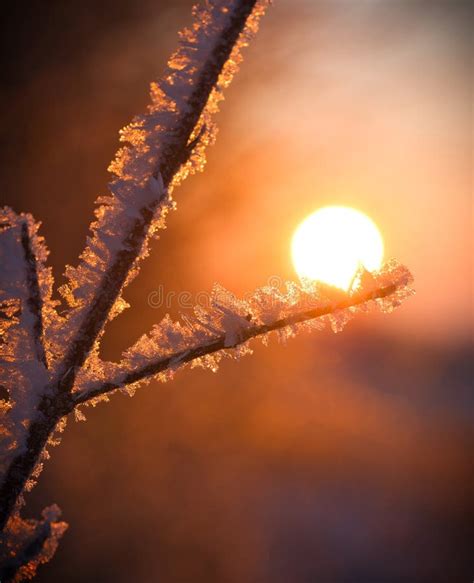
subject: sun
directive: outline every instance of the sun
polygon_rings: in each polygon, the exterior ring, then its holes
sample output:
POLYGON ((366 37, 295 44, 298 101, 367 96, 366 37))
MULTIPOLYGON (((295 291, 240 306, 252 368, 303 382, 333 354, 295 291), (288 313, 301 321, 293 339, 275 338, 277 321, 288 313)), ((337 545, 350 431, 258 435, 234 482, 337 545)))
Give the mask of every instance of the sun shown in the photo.
POLYGON ((381 267, 384 250, 383 240, 380 232, 376 225, 367 215, 353 208, 342 206, 328 206, 320 209, 308 216, 298 227, 293 236, 291 248, 294 267, 301 280, 317 280, 342 289, 346 291, 350 289, 355 275, 359 267, 363 266, 367 271, 374 271, 381 267))

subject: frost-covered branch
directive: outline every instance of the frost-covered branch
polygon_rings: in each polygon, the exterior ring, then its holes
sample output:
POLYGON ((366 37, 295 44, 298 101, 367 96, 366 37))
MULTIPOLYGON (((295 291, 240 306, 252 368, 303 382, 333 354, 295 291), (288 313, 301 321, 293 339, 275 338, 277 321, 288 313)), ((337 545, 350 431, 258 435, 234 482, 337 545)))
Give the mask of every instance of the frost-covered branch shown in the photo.
POLYGON ((8 398, 0 401, 0 412, 2 449, 0 457, 0 531, 5 526, 6 530, 0 538, 3 551, 14 543, 9 555, 4 555, 0 563, 6 570, 2 574, 1 580, 9 580, 17 571, 25 572, 26 564, 34 565, 37 557, 44 556, 43 549, 49 536, 46 532, 46 517, 43 526, 33 529, 33 521, 23 521, 16 513, 12 514, 23 486, 38 465, 43 447, 59 419, 52 412, 51 407, 45 407, 45 389, 49 380, 47 368, 49 351, 44 332, 46 326, 56 325, 56 315, 54 302, 51 298, 52 279, 50 269, 45 266, 48 251, 37 231, 39 226, 29 214, 18 215, 8 208, 0 210, 0 314, 0 384, 8 390, 8 398), (27 467, 31 470, 22 474, 17 471, 21 467, 27 467), (28 532, 28 541, 15 544, 28 532), (33 443, 37 444, 40 455, 36 455, 33 443), (39 546, 40 538, 44 544, 39 546))
POLYGON ((80 256, 78 267, 66 267, 66 284, 59 290, 68 306, 59 315, 52 297, 53 277, 45 263, 48 253, 33 217, 0 209, 0 386, 7 391, 7 398, 0 398, 0 455, 0 580, 32 577, 38 564, 49 559, 67 525, 58 521, 59 508, 45 509, 42 521, 23 520, 19 514, 24 492, 30 488, 40 472, 49 446, 54 445, 71 411, 80 417, 82 404, 98 402, 116 389, 133 390, 137 385, 151 379, 168 380, 177 369, 188 364, 206 366, 214 370, 222 356, 237 356, 250 352, 249 340, 277 333, 285 338, 302 329, 320 329, 328 322, 336 332, 357 312, 375 307, 388 312, 410 293, 411 274, 402 265, 391 263, 372 276, 361 273, 354 291, 348 294, 327 288, 288 284, 285 292, 271 286, 259 289, 243 301, 216 285, 208 309, 198 305, 192 314, 175 323, 168 316, 126 351, 120 364, 100 361, 99 344, 106 323, 127 307, 121 292, 138 272, 141 260, 148 255, 148 242, 163 227, 168 211, 175 207, 171 192, 191 172, 203 169, 205 148, 214 142, 216 129, 212 118, 241 60, 240 52, 254 33, 270 0, 203 0, 202 6, 194 9, 192 25, 181 32, 179 48, 172 56, 162 80, 151 85, 151 102, 146 113, 135 118, 120 134, 124 144, 109 168, 113 175, 109 195, 99 198, 86 248, 80 256))
POLYGON ((54 505, 43 510, 41 520, 22 520, 19 515, 14 515, 9 521, 5 530, 0 536, 0 581, 4 582, 31 579, 35 574, 39 564, 47 562, 55 552, 59 540, 67 528, 66 523, 59 521, 60 511, 58 507, 54 505))
MULTIPOLYGON (((42 263, 47 258, 47 251, 37 232, 38 226, 29 214, 18 215, 9 209, 0 209, 0 256, 2 267, 0 275, 0 311, 2 318, 0 333, 17 359, 19 351, 28 356, 28 360, 34 359, 46 369, 47 365, 43 334, 43 318, 44 270, 42 263)), ((46 292, 46 302, 50 299, 46 292)), ((0 356, 8 358, 5 353, 0 356)))
MULTIPOLYGON (((319 329, 324 326, 323 316, 329 321, 334 331, 340 331, 347 321, 358 311, 368 310, 372 305, 383 311, 390 311, 412 292, 409 286, 412 280, 410 272, 404 267, 393 262, 379 273, 371 277, 369 283, 350 294, 346 294, 335 289, 320 290, 317 285, 308 290, 293 283, 287 284, 287 292, 283 294, 273 287, 261 288, 245 301, 239 300, 219 286, 214 290, 210 311, 197 307, 192 321, 187 317, 183 323, 173 322, 167 317, 147 335, 143 337, 126 353, 120 370, 104 382, 91 382, 74 394, 74 401, 76 405, 93 400, 118 388, 134 385, 167 372, 173 372, 184 365, 198 361, 213 368, 217 366, 216 354, 244 347, 251 338, 266 337, 269 333, 284 330, 291 336, 300 328, 319 329), (180 350, 168 353, 173 346, 181 346, 180 350), (214 360, 204 361, 212 355, 214 360)), ((166 374, 161 376, 162 380, 168 379, 166 374)))
POLYGON ((4 470, 15 451, 21 451, 26 445, 28 424, 35 417, 42 390, 48 381, 47 362, 44 340, 43 328, 45 320, 50 323, 54 305, 51 298, 50 271, 44 265, 48 252, 41 237, 37 233, 38 225, 29 214, 18 215, 9 209, 0 209, 0 312, 2 316, 0 320, 0 384, 8 390, 8 400, 0 402, 0 414, 2 422, 2 437, 6 445, 0 457, 0 471, 4 470))
MULTIPOLYGON (((121 296, 122 290, 137 274, 140 260, 148 254, 148 239, 163 227, 167 212, 174 207, 172 191, 188 174, 204 167, 204 148, 213 142, 215 133, 212 117, 218 110, 223 91, 230 83, 241 59, 240 52, 257 28, 258 22, 267 5, 267 0, 209 0, 194 9, 192 25, 180 33, 179 48, 171 58, 163 78, 151 86, 151 103, 146 114, 137 117, 120 133, 124 144, 109 168, 115 177, 109 186, 110 194, 99 198, 95 221, 78 266, 66 268, 67 283, 60 290, 69 307, 63 317, 57 314, 50 295, 53 278, 46 268, 39 271, 44 281, 41 285, 43 303, 28 297, 7 297, 0 307, 3 359, 0 381, 5 380, 9 395, 8 402, 0 401, 0 411, 6 435, 4 456, 0 464, 0 531, 17 507, 25 486, 39 470, 42 457, 54 431, 72 408, 71 390, 83 365, 93 357, 106 322, 116 316, 127 305, 121 296), (25 338, 36 338, 24 332, 29 325, 39 339, 43 334, 44 358, 38 345, 23 347, 25 338), (34 314, 42 314, 42 325, 34 314), (31 355, 41 355, 40 362, 31 355), (29 316, 28 326, 22 323, 29 316)), ((6 296, 10 289, 9 281, 25 281, 19 274, 9 272, 10 262, 2 260, 2 273, 5 277, 6 296)), ((32 251, 37 260, 46 253, 39 242, 32 251)), ((11 250, 12 258, 18 254, 18 245, 11 250)), ((31 268, 34 264, 32 255, 27 262, 31 268)), ((7 245, 6 255, 11 256, 7 245)))
POLYGON ((213 140, 211 115, 216 112, 224 88, 230 83, 240 58, 240 50, 247 42, 267 4, 266 0, 215 0, 195 9, 193 25, 181 33, 179 50, 170 58, 167 71, 161 81, 152 85, 152 101, 147 114, 137 117, 122 133, 122 140, 129 144, 120 150, 110 169, 116 176, 110 186, 111 196, 99 198, 100 207, 96 210, 97 220, 79 266, 66 269, 69 282, 61 291, 71 307, 66 330, 70 336, 63 344, 69 346, 59 369, 59 392, 69 392, 73 385, 77 368, 83 364, 108 320, 121 311, 126 305, 120 296, 123 288, 136 274, 138 261, 147 254, 147 238, 162 226, 167 212, 172 207, 171 190, 191 171, 204 165, 204 147, 213 140))
POLYGON ((36 355, 39 361, 47 368, 46 355, 43 342, 43 320, 42 313, 43 301, 41 295, 38 277, 37 264, 36 258, 32 246, 32 238, 29 229, 28 221, 24 220, 21 226, 21 241, 24 255, 26 276, 26 284, 28 291, 27 305, 32 317, 32 322, 31 329, 36 351, 36 355))

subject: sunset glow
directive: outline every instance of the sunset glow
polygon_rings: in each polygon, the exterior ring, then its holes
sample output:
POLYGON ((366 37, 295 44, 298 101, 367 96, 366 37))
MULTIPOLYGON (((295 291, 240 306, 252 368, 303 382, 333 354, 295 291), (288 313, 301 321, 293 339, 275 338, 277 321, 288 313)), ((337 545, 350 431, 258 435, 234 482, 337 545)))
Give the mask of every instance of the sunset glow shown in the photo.
POLYGON ((373 271, 381 267, 384 249, 381 233, 373 221, 366 215, 359 211, 349 207, 339 206, 323 207, 307 217, 298 227, 293 237, 291 249, 294 267, 300 278, 320 281, 347 291, 350 287, 358 268, 362 266, 369 271, 373 271))

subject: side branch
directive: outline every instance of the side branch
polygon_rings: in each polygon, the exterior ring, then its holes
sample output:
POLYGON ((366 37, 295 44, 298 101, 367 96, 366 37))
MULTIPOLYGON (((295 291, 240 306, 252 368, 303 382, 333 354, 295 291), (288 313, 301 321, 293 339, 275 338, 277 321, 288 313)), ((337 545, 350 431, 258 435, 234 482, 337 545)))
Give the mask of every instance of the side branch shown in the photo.
POLYGON ((46 521, 38 525, 31 539, 12 557, 0 565, 0 581, 10 582, 14 581, 20 570, 35 560, 42 551, 45 544, 51 535, 51 524, 46 521))
MULTIPOLYGON (((37 464, 49 437, 62 417, 73 409, 71 391, 78 373, 98 339, 117 302, 124 287, 137 270, 137 262, 146 252, 146 243, 162 205, 166 208, 167 191, 193 152, 195 133, 199 138, 200 119, 218 85, 218 81, 253 13, 258 0, 225 0, 221 3, 202 3, 216 18, 216 25, 206 37, 205 51, 201 52, 201 46, 191 46, 188 52, 194 55, 191 69, 195 76, 169 88, 171 100, 173 91, 179 91, 173 100, 179 107, 171 107, 168 127, 161 133, 156 130, 160 125, 150 112, 151 130, 144 148, 135 150, 142 134, 140 130, 130 143, 131 167, 122 172, 113 171, 117 178, 111 185, 111 194, 98 210, 96 226, 81 259, 80 267, 72 271, 74 275, 69 291, 71 309, 58 328, 59 334, 64 336, 65 353, 60 350, 53 378, 49 384, 45 378, 37 417, 27 426, 25 440, 26 448, 17 450, 0 480, 0 531, 4 527, 15 507, 26 482, 37 464), (150 141, 156 139, 160 143, 159 148, 150 141), (157 155, 151 155, 151 150, 156 151, 157 155)), ((41 305, 36 295, 30 306, 38 316, 41 312, 41 305)), ((29 262, 31 279, 30 289, 35 288, 33 257, 29 262)), ((43 322, 37 318, 36 329, 37 339, 42 336, 43 322)), ((30 252, 28 240, 25 236, 22 251, 30 252)), ((168 68, 166 80, 172 78, 172 70, 168 68)), ((45 361, 40 344, 36 349, 45 361)), ((180 71, 175 62, 172 68, 180 71)))
POLYGON ((26 283, 28 290, 28 294, 27 305, 34 319, 32 329, 37 359, 47 368, 47 362, 43 339, 43 320, 42 316, 43 302, 39 286, 37 266, 37 260, 32 248, 27 222, 23 221, 21 228, 21 242, 23 250, 26 267, 26 283))
POLYGON ((67 528, 67 524, 58 520, 61 512, 55 504, 44 509, 40 520, 24 520, 17 514, 12 516, 5 531, 0 537, 0 581, 4 582, 11 581, 22 581, 26 578, 30 579, 34 576, 37 568, 40 564, 48 561, 56 550, 59 540, 67 528))
POLYGON ((209 56, 203 67, 198 81, 189 98, 186 110, 178 120, 173 132, 173 140, 164 148, 157 165, 149 179, 162 180, 164 188, 154 201, 143 206, 129 232, 124 234, 122 248, 117 254, 114 262, 104 274, 87 311, 62 363, 59 378, 58 393, 69 393, 74 383, 77 370, 81 367, 101 332, 118 297, 137 259, 140 255, 156 210, 181 166, 185 164, 191 153, 189 146, 195 128, 224 67, 256 4, 256 0, 238 0, 233 3, 227 25, 222 29, 216 38, 209 56))
POLYGON ((181 366, 201 357, 226 349, 233 348, 245 343, 249 340, 286 327, 316 319, 342 310, 360 305, 372 300, 380 299, 390 296, 399 290, 404 283, 397 282, 371 291, 363 290, 341 300, 328 303, 309 310, 301 311, 268 324, 255 325, 244 329, 234 344, 229 347, 224 333, 207 343, 190 347, 150 363, 136 370, 124 373, 108 382, 102 383, 72 397, 75 406, 117 389, 153 376, 168 369, 181 366))

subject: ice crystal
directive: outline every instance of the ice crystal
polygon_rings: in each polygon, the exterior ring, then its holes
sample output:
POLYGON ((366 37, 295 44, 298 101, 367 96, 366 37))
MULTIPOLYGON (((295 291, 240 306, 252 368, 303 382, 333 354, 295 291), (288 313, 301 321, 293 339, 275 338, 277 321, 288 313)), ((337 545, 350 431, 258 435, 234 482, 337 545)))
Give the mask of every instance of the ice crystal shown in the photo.
POLYGON ((14 446, 16 450, 23 448, 27 424, 34 418, 42 390, 48 379, 46 365, 52 354, 49 346, 44 346, 43 325, 49 325, 55 316, 54 304, 51 299, 51 273, 44 265, 48 252, 41 237, 37 235, 38 224, 27 214, 18 215, 6 207, 0 211, 0 262, 2 267, 0 271, 0 385, 8 391, 8 399, 3 401, 0 410, 4 439, 7 445, 2 448, 4 456, 0 468, 6 464, 14 446))
POLYGON ((35 576, 37 567, 42 563, 48 562, 54 554, 58 545, 59 540, 67 529, 67 524, 58 520, 61 514, 60 510, 55 504, 42 510, 42 520, 24 520, 17 514, 12 515, 0 537, 0 580, 20 582, 25 579, 31 579, 35 576))
MULTIPOLYGON (((268 0, 258 0, 221 70, 216 83, 212 86, 198 117, 191 126, 189 136, 183 136, 195 110, 196 93, 214 60, 222 34, 230 25, 240 3, 236 1, 211 0, 193 8, 193 24, 179 33, 179 47, 169 60, 167 69, 160 81, 152 83, 150 92, 151 102, 146 113, 137 117, 120 132, 120 140, 126 144, 119 151, 108 169, 115 176, 109 186, 110 194, 99 198, 95 213, 97 220, 91 226, 92 233, 81 256, 81 262, 78 267, 67 266, 66 273, 68 281, 60 290, 70 308, 69 325, 61 329, 70 336, 77 330, 97 291, 101 287, 103 275, 131 245, 137 246, 135 260, 122 287, 128 284, 138 272, 138 262, 148 254, 148 237, 158 235, 159 229, 164 228, 166 216, 175 206, 171 192, 189 173, 203 169, 205 162, 205 148, 214 143, 216 130, 212 117, 218 110, 218 104, 223 98, 223 90, 229 86, 241 60, 241 52, 257 29, 259 20, 268 4, 268 0), (178 143, 184 137, 187 141, 184 145, 188 150, 171 176, 166 176, 163 185, 162 173, 164 167, 169 167, 178 143), (131 244, 131 233, 140 233, 131 244)), ((117 292, 109 319, 118 315, 127 305, 117 292)), ((68 338, 62 341, 67 344, 68 338)))
POLYGON ((156 379, 166 383, 184 366, 201 367, 216 372, 223 357, 236 358, 252 353, 250 341, 259 337, 265 344, 272 335, 285 342, 303 330, 318 330, 328 325, 338 333, 357 312, 375 310, 390 312, 412 293, 410 272, 394 261, 375 274, 360 271, 349 294, 312 282, 288 282, 283 289, 275 285, 264 286, 242 300, 217 284, 212 290, 209 307, 198 306, 175 322, 167 315, 123 354, 119 363, 102 361, 98 352, 105 323, 127 307, 121 291, 138 273, 140 260, 147 256, 149 239, 164 229, 167 213, 176 207, 171 192, 190 173, 204 168, 206 147, 214 142, 216 129, 213 118, 241 60, 241 52, 257 29, 258 22, 269 1, 265 0, 207 0, 193 11, 193 24, 180 33, 180 43, 161 80, 151 84, 151 102, 146 112, 121 131, 122 146, 109 168, 113 175, 108 195, 99 197, 89 239, 77 267, 66 267, 67 283, 59 289, 67 305, 65 315, 59 316, 52 295, 52 273, 45 264, 48 252, 31 215, 18 215, 9 209, 0 210, 0 437, 2 444, 0 495, 0 526, 3 530, 0 579, 17 580, 34 576, 37 565, 49 559, 67 525, 58 521, 59 510, 54 506, 45 510, 41 521, 22 520, 18 513, 24 492, 32 488, 48 456, 48 448, 58 444, 68 416, 73 411, 77 420, 84 420, 83 405, 104 401, 114 389, 132 395, 138 386, 156 379))
POLYGON ((310 287, 287 281, 284 291, 272 284, 256 290, 243 301, 219 285, 215 285, 211 294, 209 307, 196 306, 191 314, 184 314, 179 321, 173 321, 168 314, 146 334, 140 337, 134 345, 125 352, 120 363, 100 363, 98 371, 107 369, 107 382, 102 376, 96 377, 94 369, 82 377, 75 390, 80 402, 89 400, 87 395, 100 395, 105 392, 131 384, 134 391, 140 382, 149 380, 153 376, 164 382, 172 378, 174 371, 188 364, 192 367, 198 366, 215 372, 221 359, 227 355, 235 358, 251 352, 249 341, 257 336, 266 342, 268 335, 276 334, 279 340, 284 342, 293 337, 301 330, 320 330, 328 324, 334 332, 339 332, 359 312, 375 310, 390 312, 413 292, 409 286, 412 279, 410 272, 402 265, 394 261, 388 263, 378 272, 372 274, 370 279, 359 277, 357 286, 349 293, 313 283, 310 287))

